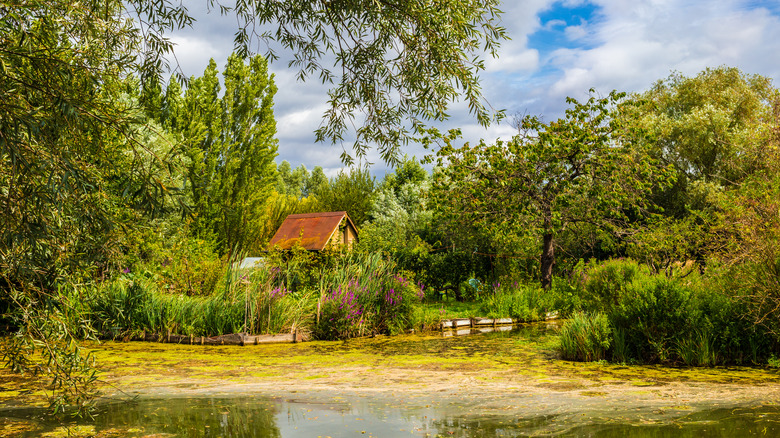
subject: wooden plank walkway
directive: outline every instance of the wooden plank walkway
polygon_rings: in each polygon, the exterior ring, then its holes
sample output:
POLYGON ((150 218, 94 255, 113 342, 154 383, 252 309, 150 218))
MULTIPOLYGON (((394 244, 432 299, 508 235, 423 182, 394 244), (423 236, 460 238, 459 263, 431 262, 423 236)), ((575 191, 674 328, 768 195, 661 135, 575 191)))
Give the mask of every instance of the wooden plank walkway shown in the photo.
POLYGON ((196 345, 237 345, 241 346, 274 343, 294 343, 308 341, 309 337, 308 333, 296 332, 284 334, 252 335, 246 333, 232 334, 208 337, 202 336, 172 335, 174 334, 162 335, 151 333, 143 333, 130 337, 125 340, 134 341, 157 342, 196 345))

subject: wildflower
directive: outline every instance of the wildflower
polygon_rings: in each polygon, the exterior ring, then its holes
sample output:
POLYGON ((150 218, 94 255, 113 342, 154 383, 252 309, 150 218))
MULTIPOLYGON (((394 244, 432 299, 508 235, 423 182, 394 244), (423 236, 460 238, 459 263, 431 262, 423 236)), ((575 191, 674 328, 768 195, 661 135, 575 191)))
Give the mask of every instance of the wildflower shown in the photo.
POLYGON ((122 269, 122 272, 125 274, 129 274, 131 271, 129 267, 122 269))

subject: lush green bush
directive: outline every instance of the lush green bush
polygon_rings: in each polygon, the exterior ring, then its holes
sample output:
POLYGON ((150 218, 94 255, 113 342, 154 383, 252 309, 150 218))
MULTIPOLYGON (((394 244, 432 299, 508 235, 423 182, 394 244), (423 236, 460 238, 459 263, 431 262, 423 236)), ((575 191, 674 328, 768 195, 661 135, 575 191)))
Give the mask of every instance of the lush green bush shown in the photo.
POLYGON ((140 274, 155 282, 157 290, 174 294, 209 296, 221 287, 230 264, 226 258, 220 257, 215 240, 210 238, 195 238, 190 235, 189 225, 176 220, 154 220, 129 230, 124 242, 124 254, 119 263, 117 270, 124 273, 140 274))
POLYGON ((638 275, 647 276, 649 270, 632 260, 617 259, 599 263, 593 260, 586 265, 580 262, 575 269, 575 280, 579 282, 582 289, 583 304, 588 310, 595 311, 600 310, 609 312, 625 299, 624 295, 625 289, 638 275))
POLYGON ((711 266, 707 276, 702 275, 695 265, 681 265, 668 269, 662 274, 652 274, 648 268, 632 260, 620 259, 578 266, 575 277, 568 284, 560 282, 557 305, 576 310, 578 305, 590 312, 604 312, 613 329, 612 359, 621 362, 629 361, 679 363, 708 366, 723 363, 761 363, 772 353, 775 342, 765 328, 745 318, 748 304, 734 296, 734 286, 727 270, 719 271, 716 265, 711 266))
POLYGON ((631 356, 643 361, 654 362, 659 361, 664 362, 674 360, 675 356, 673 348, 678 340, 683 338, 691 329, 690 309, 688 305, 691 297, 691 290, 670 279, 660 276, 643 276, 625 287, 625 292, 615 306, 605 309, 613 326, 624 331, 631 356))
POLYGON ((606 315, 600 313, 589 315, 582 312, 578 312, 563 324, 560 335, 560 346, 559 350, 563 359, 582 361, 596 361, 606 359, 612 339, 612 329, 606 315))

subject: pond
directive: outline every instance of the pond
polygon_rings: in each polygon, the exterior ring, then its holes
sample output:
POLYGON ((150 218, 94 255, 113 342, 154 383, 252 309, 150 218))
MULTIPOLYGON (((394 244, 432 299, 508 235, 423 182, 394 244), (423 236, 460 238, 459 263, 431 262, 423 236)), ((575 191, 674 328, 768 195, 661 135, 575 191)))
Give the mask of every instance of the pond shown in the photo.
MULTIPOLYGON (((527 417, 520 412, 483 415, 478 406, 442 401, 435 404, 423 404, 391 398, 366 396, 319 398, 279 398, 245 394, 233 396, 141 398, 131 401, 104 403, 91 421, 73 421, 67 425, 72 432, 89 436, 172 437, 274 438, 283 437, 493 437, 538 436, 635 437, 709 437, 780 436, 780 409, 776 406, 765 406, 716 408, 689 413, 678 411, 664 419, 628 412, 551 413, 527 417)), ((22 420, 28 427, 17 430, 13 436, 26 437, 67 436, 67 428, 63 424, 47 421, 43 409, 5 409, 0 416, 6 425, 22 420)))
POLYGON ((50 419, 46 409, 8 401, 0 404, 0 436, 36 437, 71 436, 121 437, 466 437, 564 436, 614 437, 705 437, 780 436, 780 379, 774 370, 751 368, 680 369, 666 367, 564 362, 557 359, 551 349, 555 341, 554 328, 535 326, 504 333, 457 337, 427 336, 385 337, 338 342, 246 347, 211 347, 134 343, 105 343, 94 349, 110 383, 123 391, 106 392, 93 419, 73 419, 64 424, 50 419))

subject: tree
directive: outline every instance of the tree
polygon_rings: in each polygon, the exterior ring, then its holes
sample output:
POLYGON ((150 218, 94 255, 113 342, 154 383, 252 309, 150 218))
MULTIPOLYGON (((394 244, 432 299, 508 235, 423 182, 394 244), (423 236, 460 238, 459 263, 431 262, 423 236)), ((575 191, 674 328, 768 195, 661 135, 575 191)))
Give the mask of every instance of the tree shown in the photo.
POLYGON ((255 243, 263 203, 267 200, 276 181, 276 168, 273 161, 277 153, 276 124, 273 115, 273 97, 276 91, 273 78, 268 76, 266 60, 257 55, 246 63, 234 54, 229 57, 223 73, 225 88, 223 97, 219 97, 219 85, 215 63, 212 59, 202 77, 192 79, 185 95, 183 109, 178 112, 182 125, 181 134, 189 161, 189 168, 187 174, 195 218, 195 232, 215 235, 221 254, 244 250, 255 243))
POLYGON ((622 123, 635 125, 648 133, 650 151, 661 163, 673 165, 677 183, 653 194, 654 199, 668 215, 680 218, 687 215, 689 209, 701 210, 708 208, 707 193, 713 193, 738 183, 756 171, 766 169, 768 148, 773 126, 773 108, 780 100, 780 95, 769 79, 758 75, 747 75, 735 68, 721 67, 714 69, 707 69, 694 77, 686 77, 679 73, 674 73, 664 80, 659 81, 647 92, 630 96, 622 116, 627 119, 622 123))
POLYGON ((397 262, 399 267, 406 270, 415 271, 418 281, 429 280, 424 277, 428 270, 430 250, 433 246, 426 239, 430 237, 433 217, 432 212, 427 205, 427 198, 430 185, 430 176, 416 159, 404 156, 403 160, 395 167, 394 172, 386 175, 375 191, 368 221, 362 225, 358 248, 363 251, 374 253, 384 253, 397 262))
POLYGON ((691 78, 675 73, 653 85, 650 90, 629 97, 620 116, 623 124, 635 126, 648 134, 638 141, 645 142, 649 152, 674 173, 674 184, 655 187, 650 197, 660 213, 651 221, 635 222, 636 231, 626 241, 628 255, 635 257, 659 270, 669 268, 673 263, 688 260, 704 261, 708 254, 717 251, 717 242, 713 238, 722 218, 719 198, 723 192, 731 190, 756 173, 766 171, 771 153, 772 133, 775 125, 773 113, 780 100, 780 95, 769 79, 758 75, 745 74, 735 68, 720 67, 706 70, 691 78))
POLYGON ((628 210, 640 213, 646 202, 644 197, 662 173, 656 166, 654 160, 641 149, 625 141, 625 127, 619 125, 613 115, 621 110, 618 104, 624 95, 613 92, 606 98, 591 97, 585 104, 568 97, 567 102, 571 105, 563 119, 546 124, 536 117, 526 116, 517 123, 521 133, 509 141, 488 145, 483 142, 473 148, 466 144, 462 148, 444 147, 439 153, 440 164, 447 163, 443 170, 444 178, 437 181, 437 206, 456 223, 471 223, 487 229, 528 231, 541 237, 540 278, 545 289, 551 285, 553 267, 555 263, 555 237, 569 225, 578 222, 591 222, 607 228, 626 218, 628 210))
POLYGON ((313 195, 317 200, 321 211, 347 211, 354 224, 359 228, 368 219, 368 215, 371 209, 375 190, 375 180, 366 169, 351 169, 349 173, 342 171, 335 177, 330 179, 329 183, 320 187, 313 195))
MULTIPOLYGON (((320 128, 316 132, 316 140, 342 144, 347 137, 348 127, 357 123, 353 151, 359 157, 364 157, 369 146, 375 143, 385 161, 395 161, 399 148, 424 133, 426 122, 446 120, 449 102, 460 96, 464 97, 472 114, 484 125, 490 124, 493 115, 483 101, 477 77, 484 65, 480 55, 485 51, 495 56, 499 42, 507 37, 500 24, 499 0, 415 2, 386 0, 369 2, 354 0, 334 2, 295 0, 294 1, 236 2, 233 11, 243 24, 236 36, 236 42, 243 48, 252 38, 250 30, 269 24, 274 29, 259 36, 273 39, 295 55, 289 66, 299 68, 298 78, 303 79, 313 76, 326 83, 335 84, 329 93, 329 105, 320 128), (325 63, 325 56, 332 56, 334 60, 332 68, 325 63)), ((349 165, 353 156, 345 148, 342 158, 349 165)), ((277 55, 270 49, 266 56, 273 61, 277 55)))
MULTIPOLYGON (((309 192, 307 184, 311 175, 303 163, 293 170, 289 162, 284 160, 277 167, 278 174, 275 188, 278 193, 285 194, 299 198, 308 196, 309 192)), ((321 167, 319 172, 322 172, 321 167)))
POLYGON ((302 195, 303 197, 307 197, 325 189, 325 186, 330 183, 321 166, 315 166, 310 174, 307 174, 303 184, 302 195))

